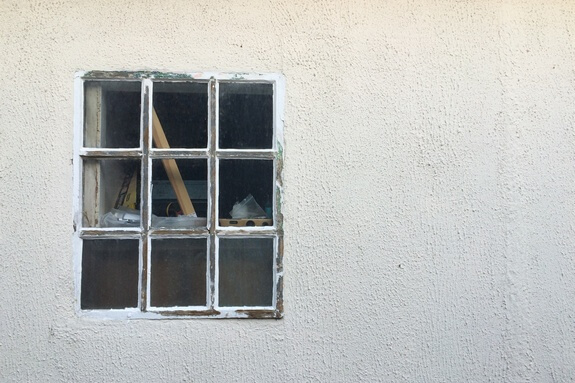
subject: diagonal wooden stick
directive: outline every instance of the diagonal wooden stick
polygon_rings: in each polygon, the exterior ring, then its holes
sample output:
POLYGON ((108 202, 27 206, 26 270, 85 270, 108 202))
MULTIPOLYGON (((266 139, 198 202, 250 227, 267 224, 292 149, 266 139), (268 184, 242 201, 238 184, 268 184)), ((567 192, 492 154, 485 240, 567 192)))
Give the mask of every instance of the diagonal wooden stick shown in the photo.
MULTIPOLYGON (((185 216, 186 215, 192 215, 196 216, 196 212, 190 198, 184 183, 176 161, 173 159, 161 159, 172 187, 176 195, 177 200, 185 216)), ((153 140, 157 148, 164 149, 169 149, 170 147, 159 119, 154 108, 152 109, 152 132, 153 140)))

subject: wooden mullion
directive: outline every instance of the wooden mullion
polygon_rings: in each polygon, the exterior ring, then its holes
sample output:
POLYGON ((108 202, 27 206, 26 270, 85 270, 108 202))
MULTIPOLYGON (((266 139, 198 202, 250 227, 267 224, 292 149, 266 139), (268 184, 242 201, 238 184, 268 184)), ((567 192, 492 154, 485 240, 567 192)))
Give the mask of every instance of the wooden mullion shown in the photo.
POLYGON ((219 150, 217 153, 217 157, 221 159, 244 159, 267 160, 274 160, 277 154, 276 151, 270 150, 261 151, 257 150, 219 150))
POLYGON ((208 289, 208 307, 213 310, 215 306, 215 300, 216 288, 215 284, 216 248, 216 229, 218 220, 217 213, 217 191, 216 184, 218 171, 216 158, 217 144, 217 118, 216 114, 217 102, 216 80, 211 78, 208 87, 208 143, 209 157, 208 161, 209 177, 208 183, 209 187, 208 199, 209 219, 208 228, 210 233, 208 246, 209 250, 208 289))
POLYGON ((139 149, 101 149, 83 148, 78 152, 81 157, 98 159, 101 158, 140 158, 142 155, 142 151, 139 149))
POLYGON ((174 158, 175 159, 191 159, 189 158, 198 159, 207 159, 209 156, 209 151, 204 149, 173 149, 169 150, 163 149, 160 150, 156 149, 151 149, 149 156, 154 159, 174 158))
POLYGON ((149 152, 151 147, 151 128, 152 130, 151 117, 153 83, 148 80, 144 80, 143 85, 141 120, 141 144, 142 148, 141 171, 141 190, 140 197, 141 225, 142 231, 141 244, 140 293, 140 305, 141 311, 147 311, 148 289, 148 284, 149 244, 150 246, 149 236, 151 212, 151 174, 151 160, 149 156, 149 152))
POLYGON ((141 237, 141 233, 140 230, 132 230, 117 228, 105 230, 97 228, 90 228, 88 229, 81 229, 79 232, 79 237, 83 239, 121 239, 128 238, 132 239, 141 237))
POLYGON ((242 226, 237 226, 231 227, 220 228, 215 233, 220 237, 235 237, 233 236, 242 237, 256 237, 260 236, 273 237, 277 236, 277 230, 272 226, 265 226, 260 227, 254 226, 247 227, 249 226, 240 227, 242 226))

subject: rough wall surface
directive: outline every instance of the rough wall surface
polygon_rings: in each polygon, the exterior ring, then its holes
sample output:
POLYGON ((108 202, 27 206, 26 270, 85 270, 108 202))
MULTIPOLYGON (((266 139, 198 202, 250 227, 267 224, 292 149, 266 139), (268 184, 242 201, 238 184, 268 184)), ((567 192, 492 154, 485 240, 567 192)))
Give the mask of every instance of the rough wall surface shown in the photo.
POLYGON ((48 1, 0 0, 0 154, 0 263, 0 381, 218 381, 567 382, 575 378, 575 3, 568 0, 533 0, 245 1, 48 1), (77 70, 210 70, 284 73, 287 81, 285 135, 285 318, 281 320, 246 320, 98 321, 77 318, 73 308, 72 215, 73 76, 77 70))

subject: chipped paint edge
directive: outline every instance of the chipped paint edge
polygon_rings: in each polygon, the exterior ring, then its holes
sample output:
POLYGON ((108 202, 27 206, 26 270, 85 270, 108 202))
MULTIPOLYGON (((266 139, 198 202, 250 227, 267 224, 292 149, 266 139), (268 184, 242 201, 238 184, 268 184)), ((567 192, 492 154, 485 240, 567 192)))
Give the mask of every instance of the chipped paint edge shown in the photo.
MULTIPOLYGON (((284 241, 283 224, 283 214, 281 210, 281 203, 283 196, 283 181, 282 176, 284 143, 283 139, 285 94, 285 76, 277 73, 262 73, 258 74, 219 72, 193 72, 189 73, 177 72, 142 71, 79 71, 75 73, 74 94, 74 174, 73 221, 74 225, 73 242, 74 305, 78 317, 94 319, 182 319, 203 318, 226 319, 224 318, 279 319, 284 317, 283 294, 283 245, 284 241), (146 83, 155 80, 204 80, 209 81, 215 78, 219 81, 262 81, 274 83, 274 148, 270 150, 261 150, 263 157, 268 153, 273 155, 276 186, 274 197, 275 219, 274 250, 275 254, 273 276, 274 280, 273 299, 274 306, 264 307, 231 307, 221 308, 214 302, 214 309, 198 309, 173 307, 163 310, 149 306, 149 297, 144 297, 146 308, 141 307, 141 298, 136 308, 96 310, 81 310, 81 286, 82 220, 80 215, 82 203, 81 166, 81 156, 88 154, 98 155, 96 150, 91 153, 83 147, 83 109, 84 100, 83 85, 85 80, 139 80, 146 83)), ((149 275, 146 275, 146 281, 139 277, 139 297, 143 292, 144 288, 148 290, 149 275)), ((218 227, 216 231, 216 238, 227 230, 218 227)), ((145 257, 140 248, 139 263, 144 262, 145 257)), ((218 275, 217 271, 214 279, 216 296, 218 275)), ((106 153, 102 151, 102 156, 115 153, 106 153)), ((146 267, 146 274, 150 272, 146 267)))

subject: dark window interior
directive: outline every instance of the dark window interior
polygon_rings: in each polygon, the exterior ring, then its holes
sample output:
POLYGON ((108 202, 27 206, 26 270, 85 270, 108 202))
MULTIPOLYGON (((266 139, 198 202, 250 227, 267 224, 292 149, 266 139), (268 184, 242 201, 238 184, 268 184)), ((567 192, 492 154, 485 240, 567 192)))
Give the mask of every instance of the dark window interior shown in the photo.
POLYGON ((206 306, 206 266, 207 252, 206 239, 164 239, 152 241, 151 276, 151 305, 158 307, 183 306, 206 306))
POLYGON ((83 244, 82 268, 81 309, 120 309, 138 306, 138 262, 139 240, 113 239, 92 240, 84 239, 83 244))
MULTIPOLYGON (((178 159, 176 162, 182 178, 186 184, 187 190, 198 217, 207 217, 207 160, 201 159, 178 159)), ((152 198, 152 213, 160 217, 175 216, 179 211, 176 197, 161 160, 152 160, 152 181, 153 185, 152 198)))
POLYGON ((219 171, 220 188, 219 193, 219 218, 230 218, 229 212, 232 210, 234 203, 242 201, 247 196, 251 194, 262 209, 270 208, 273 200, 273 160, 227 160, 220 160, 219 171))
MULTIPOLYGON (((192 232, 193 238, 169 238, 160 238, 166 233, 159 230, 151 237, 150 276, 150 302, 153 307, 206 306, 208 244, 205 218, 202 231, 192 232)), ((120 309, 137 307, 140 298, 138 293, 140 241, 136 239, 112 239, 118 233, 105 233, 105 239, 82 239, 81 309, 120 309)), ((274 238, 249 237, 242 238, 220 237, 216 234, 219 245, 217 256, 219 297, 219 306, 273 306, 274 238)), ((141 143, 141 81, 87 81, 85 89, 86 100, 84 138, 84 147, 119 148, 139 148, 141 143)), ((274 148, 273 107, 274 86, 268 83, 219 82, 218 137, 218 149, 270 149, 274 148)), ((153 104, 170 147, 174 149, 208 149, 208 129, 209 111, 207 82, 182 82, 154 81, 153 104)), ((100 154, 83 162, 84 210, 96 211, 83 224, 96 226, 99 218, 122 207, 131 207, 121 201, 132 201, 126 196, 133 196, 133 185, 137 185, 135 210, 141 209, 142 155, 135 157, 133 153, 110 152, 107 159, 99 159, 100 154)), ((243 200, 251 194, 270 219, 275 185, 274 160, 236 158, 243 156, 232 152, 233 159, 218 159, 218 218, 231 218, 230 213, 235 203, 243 200)), ((207 217, 208 201, 209 160, 194 154, 187 158, 178 151, 170 161, 175 161, 198 217, 207 217)), ((174 217, 182 213, 165 168, 164 158, 151 158, 151 204, 152 228, 180 228, 164 223, 188 217, 162 219, 163 225, 154 226, 153 218, 174 217)), ((131 228, 144 227, 138 220, 131 228)), ((246 158, 260 155, 247 152, 246 158)), ((124 227, 119 224, 104 227, 124 227)), ((142 239, 150 238, 143 232, 142 239)))
POLYGON ((219 306, 272 306, 273 278, 273 238, 251 238, 249 239, 220 239, 219 268, 219 306))
POLYGON ((171 148, 207 148, 208 97, 207 88, 207 83, 179 83, 159 82, 154 84, 153 104, 164 131, 169 144, 171 148))
POLYGON ((219 90, 219 147, 223 149, 272 149, 273 137, 273 86, 269 84, 220 83, 219 90))
POLYGON ((140 90, 135 92, 123 91, 106 91, 104 96, 105 104, 105 134, 102 138, 102 147, 117 148, 128 148, 139 147, 140 141, 140 90))

